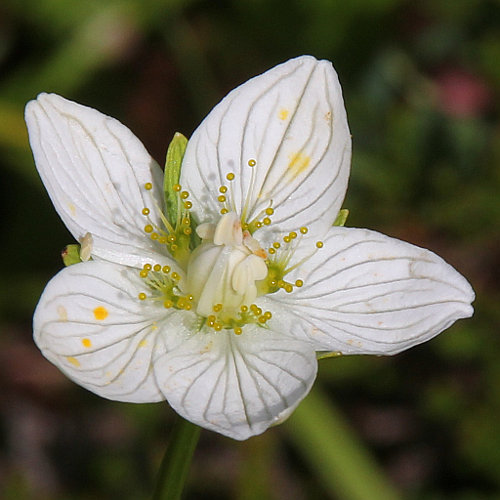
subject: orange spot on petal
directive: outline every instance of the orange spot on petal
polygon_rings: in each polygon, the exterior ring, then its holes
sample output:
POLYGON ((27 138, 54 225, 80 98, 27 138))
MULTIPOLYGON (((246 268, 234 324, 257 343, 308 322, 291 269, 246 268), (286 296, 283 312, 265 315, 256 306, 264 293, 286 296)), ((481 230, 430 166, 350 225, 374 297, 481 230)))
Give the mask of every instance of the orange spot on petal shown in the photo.
POLYGON ((98 306, 93 311, 95 319, 101 321, 107 318, 109 314, 108 310, 104 307, 102 306, 98 306))

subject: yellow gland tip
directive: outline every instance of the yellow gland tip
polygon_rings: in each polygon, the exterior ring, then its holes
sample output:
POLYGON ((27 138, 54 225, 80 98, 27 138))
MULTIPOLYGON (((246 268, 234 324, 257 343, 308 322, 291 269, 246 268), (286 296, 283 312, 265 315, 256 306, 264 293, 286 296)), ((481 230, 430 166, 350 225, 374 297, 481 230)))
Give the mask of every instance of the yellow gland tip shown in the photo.
POLYGON ((226 179, 230 181, 234 180, 235 176, 235 174, 233 173, 229 173, 226 175, 226 179))
POLYGON ((221 215, 227 214, 228 213, 228 209, 226 208, 222 208, 220 211, 221 215))
POLYGON ((184 208, 189 209, 193 208, 192 207, 192 202, 188 201, 184 202, 184 208))
POLYGON ((302 287, 303 285, 303 281, 299 279, 297 281, 296 279, 295 286, 298 287, 302 287))
POLYGON ((153 266, 153 270, 156 272, 162 271, 161 270, 161 266, 160 264, 156 264, 153 266))
POLYGON ((144 186, 146 190, 151 190, 153 188, 153 184, 150 182, 146 182, 144 186))
POLYGON ((144 264, 143 269, 150 271, 152 269, 152 265, 148 263, 146 264, 144 264))
POLYGON ((270 207, 265 210, 265 213, 270 216, 274 214, 274 209, 270 207))
POLYGON ((318 249, 323 248, 324 244, 322 241, 318 241, 317 243, 316 241, 316 246, 318 249))
POLYGON ((171 269, 170 270, 170 266, 166 265, 162 268, 163 273, 167 274, 169 273, 171 269))
POLYGON ((145 278, 147 277, 149 272, 147 271, 149 270, 144 269, 140 271, 140 274, 139 272, 141 278, 145 278))
POLYGON ((220 195, 219 197, 218 195, 218 200, 220 203, 224 203, 226 201, 226 197, 224 195, 220 195))
POLYGON ((226 186, 222 186, 219 188, 219 192, 223 193, 223 194, 227 192, 227 188, 226 186))
POLYGON ((143 207, 142 214, 146 216, 150 214, 150 209, 146 207, 144 209, 143 207))
POLYGON ((179 192, 180 192, 182 188, 180 184, 176 184, 172 187, 174 191, 179 192))
POLYGON ((269 217, 265 217, 262 222, 263 222, 264 225, 270 225, 271 223, 271 219, 269 217))
POLYGON ((250 167, 254 167, 256 164, 256 160, 252 159, 250 159, 249 161, 248 159, 248 164, 250 167))
POLYGON ((300 230, 301 234, 306 234, 308 232, 308 228, 306 227, 301 227, 300 230))
POLYGON ((181 194, 181 198, 185 200, 186 199, 189 197, 189 193, 186 191, 182 191, 181 194))
POLYGON ((236 335, 241 335, 243 331, 241 327, 235 327, 233 330, 236 335))
POLYGON ((138 298, 141 300, 145 300, 147 297, 147 295, 143 292, 142 292, 138 294, 138 298))
POLYGON ((149 224, 144 227, 144 231, 147 233, 152 233, 154 228, 153 227, 151 224, 149 224))

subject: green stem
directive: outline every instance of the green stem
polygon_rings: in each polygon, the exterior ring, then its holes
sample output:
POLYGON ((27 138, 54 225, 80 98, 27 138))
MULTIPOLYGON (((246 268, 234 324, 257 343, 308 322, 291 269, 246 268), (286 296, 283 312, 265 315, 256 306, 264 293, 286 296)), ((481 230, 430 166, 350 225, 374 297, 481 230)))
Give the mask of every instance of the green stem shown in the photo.
POLYGON ((308 462, 315 473, 322 479, 323 485, 332 495, 332 497, 344 500, 398 500, 400 496, 363 444, 328 397, 316 386, 309 395, 298 407, 285 425, 289 436, 308 462))
POLYGON ((159 470, 156 484, 152 499, 155 500, 179 500, 181 496, 191 463, 192 458, 200 435, 201 428, 185 420, 181 417, 177 417, 177 420, 174 425, 172 430, 172 434, 159 470))

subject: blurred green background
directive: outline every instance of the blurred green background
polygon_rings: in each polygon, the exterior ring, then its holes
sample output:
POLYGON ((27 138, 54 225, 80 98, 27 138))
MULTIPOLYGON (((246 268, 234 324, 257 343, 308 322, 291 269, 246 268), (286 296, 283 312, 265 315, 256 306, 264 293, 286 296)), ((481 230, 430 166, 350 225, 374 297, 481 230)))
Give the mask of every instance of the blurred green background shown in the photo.
MULTIPOLYGON (((351 212, 347 225, 372 228, 436 251, 464 274, 477 292, 475 317, 459 323, 433 341, 392 358, 349 357, 321 361, 317 397, 326 397, 327 408, 315 415, 320 425, 333 419, 340 427, 322 442, 337 457, 312 459, 298 414, 289 422, 243 444, 203 431, 189 480, 185 498, 260 499, 356 498, 340 484, 355 480, 360 460, 349 458, 349 447, 358 445, 374 475, 393 484, 402 499, 500 499, 500 202, 500 127, 498 122, 500 77, 500 3, 492 0, 354 0, 350 1, 304 0, 128 0, 3 0, 0 6, 0 185, 1 193, 0 387, 0 497, 7 499, 147 499, 171 428, 173 414, 166 404, 130 405, 102 400, 69 382, 40 355, 31 341, 31 315, 46 281, 61 268, 59 251, 72 240, 53 209, 34 168, 23 120, 23 105, 42 91, 53 91, 114 116, 131 128, 161 164, 174 131, 189 135, 205 115, 234 86, 288 58, 307 53, 333 61, 342 83, 353 139, 352 177, 345 205, 351 212), (341 471, 344 456, 348 471, 341 471)), ((376 486, 366 500, 377 497, 376 486)))

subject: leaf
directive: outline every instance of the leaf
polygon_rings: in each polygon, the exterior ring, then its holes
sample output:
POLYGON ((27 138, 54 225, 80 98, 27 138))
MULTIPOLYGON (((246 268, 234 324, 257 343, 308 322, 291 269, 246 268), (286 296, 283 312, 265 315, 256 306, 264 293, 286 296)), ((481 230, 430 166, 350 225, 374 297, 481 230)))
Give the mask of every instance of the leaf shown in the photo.
POLYGON ((183 134, 176 132, 168 148, 166 158, 163 189, 164 188, 165 203, 167 216, 170 223, 175 227, 177 219, 179 215, 179 193, 174 190, 174 186, 178 185, 183 157, 187 146, 188 140, 183 134))

